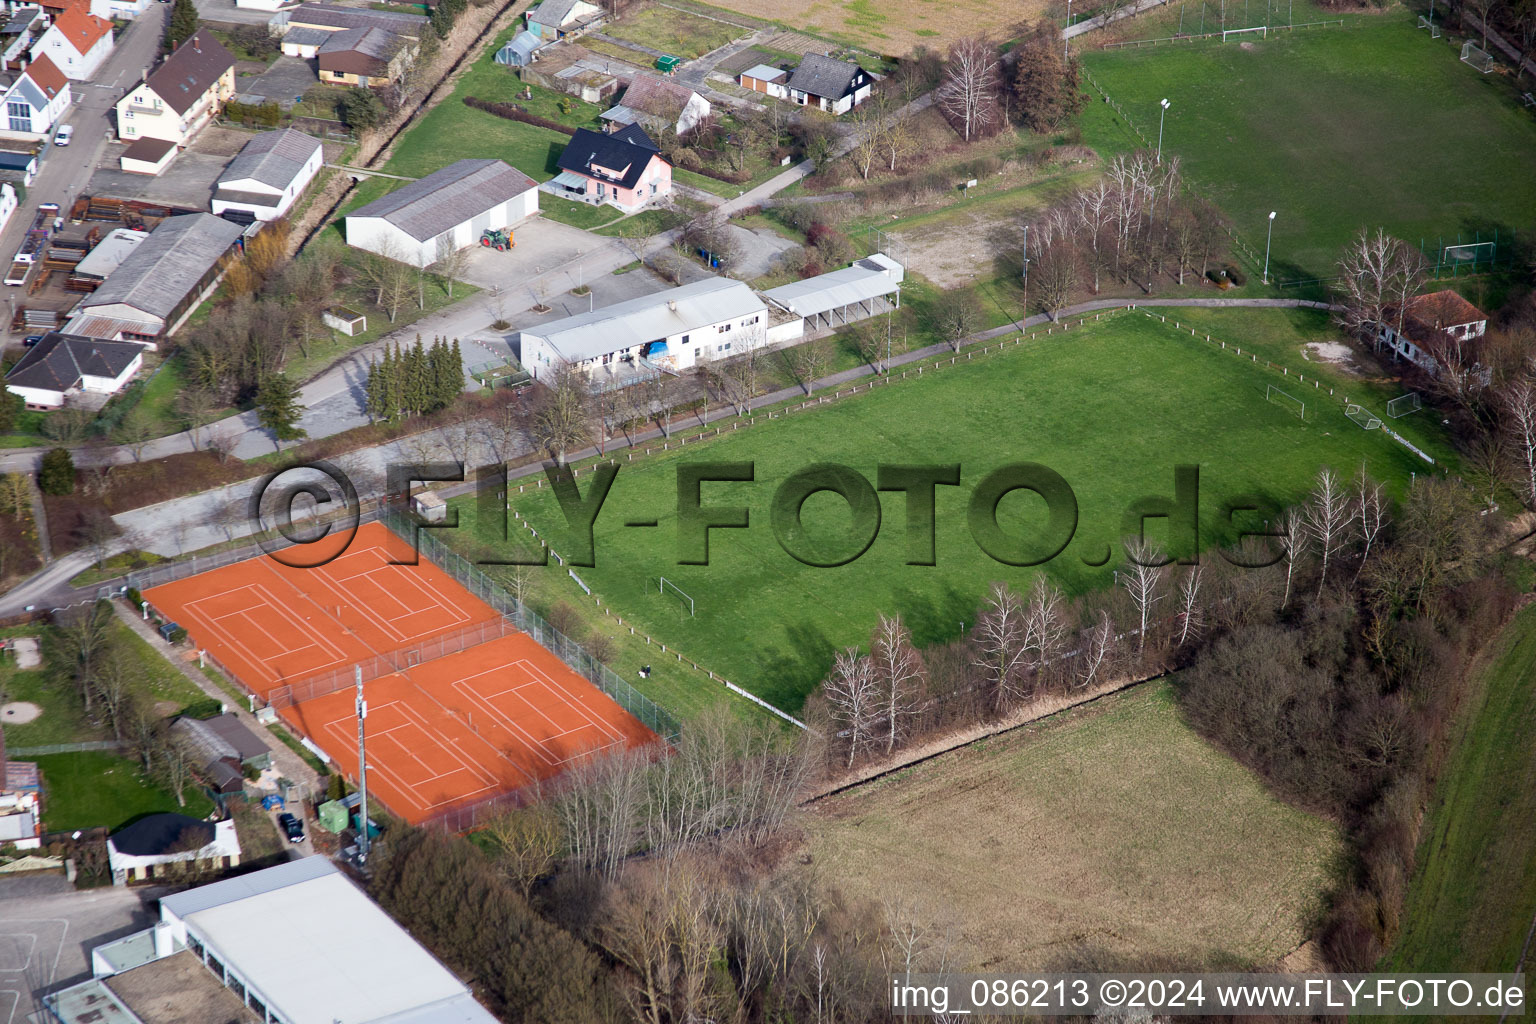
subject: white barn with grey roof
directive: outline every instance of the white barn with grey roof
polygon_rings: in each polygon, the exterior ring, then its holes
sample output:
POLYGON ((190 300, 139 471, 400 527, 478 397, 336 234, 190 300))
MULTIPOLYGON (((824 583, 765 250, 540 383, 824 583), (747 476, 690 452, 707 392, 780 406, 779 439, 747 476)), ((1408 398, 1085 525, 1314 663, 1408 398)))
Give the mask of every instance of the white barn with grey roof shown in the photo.
POLYGON ((128 254, 104 282, 76 307, 76 318, 71 323, 101 320, 142 324, 142 335, 168 334, 202 297, 217 284, 227 256, 245 230, 240 226, 206 212, 167 218, 128 254))
POLYGON ((678 372, 710 360, 723 360, 770 343, 770 318, 764 300, 744 283, 720 278, 711 278, 522 330, 520 337, 520 361, 536 377, 549 374, 562 365, 572 365, 595 377, 620 375, 649 368, 678 372))
POLYGON ((231 210, 245 213, 259 221, 274 220, 286 213, 323 165, 323 153, 320 141, 293 129, 282 129, 258 134, 247 143, 216 182, 212 210, 217 216, 231 210))
POLYGON ((476 244, 484 231, 506 229, 538 213, 538 186, 531 178, 501 161, 490 159, 463 159, 347 214, 345 225, 347 244, 419 267, 428 266, 441 260, 447 252, 476 244))

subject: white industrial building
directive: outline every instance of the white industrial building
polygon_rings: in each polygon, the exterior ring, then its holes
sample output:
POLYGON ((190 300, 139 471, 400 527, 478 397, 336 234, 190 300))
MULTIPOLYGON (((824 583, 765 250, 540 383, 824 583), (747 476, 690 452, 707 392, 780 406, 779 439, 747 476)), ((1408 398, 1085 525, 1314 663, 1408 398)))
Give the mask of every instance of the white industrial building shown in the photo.
POLYGON ((160 923, 92 951, 94 979, 46 997, 49 1012, 62 1024, 135 1018, 100 1015, 114 1005, 128 1004, 136 993, 134 976, 197 968, 186 984, 235 995, 238 1014, 216 1018, 272 1024, 327 1024, 337 1021, 358 1024, 495 1024, 495 1018, 475 1001, 468 988, 380 908, 327 858, 312 856, 161 898, 160 923))
POLYGON ((349 245, 420 267, 439 262, 448 252, 476 244, 484 231, 512 227, 538 211, 538 186, 529 176, 496 159, 463 159, 353 211, 345 217, 346 238, 349 245))
POLYGON ((245 145, 216 182, 211 209, 216 216, 231 212, 248 215, 254 220, 267 221, 284 216, 324 164, 322 146, 318 140, 294 129, 282 129, 258 134, 245 145))
POLYGON ((712 278, 522 330, 520 337, 520 361, 536 378, 565 363, 580 368, 599 382, 601 377, 622 378, 643 370, 679 372, 704 362, 727 359, 754 348, 781 345, 801 335, 802 323, 798 318, 777 322, 761 297, 743 282, 712 278))

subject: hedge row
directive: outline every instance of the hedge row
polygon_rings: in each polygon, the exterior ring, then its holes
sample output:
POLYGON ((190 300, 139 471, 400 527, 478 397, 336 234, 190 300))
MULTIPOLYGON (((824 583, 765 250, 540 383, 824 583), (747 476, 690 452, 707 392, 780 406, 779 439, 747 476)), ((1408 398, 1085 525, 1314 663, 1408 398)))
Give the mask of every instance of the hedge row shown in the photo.
POLYGON ((476 97, 464 97, 463 102, 468 106, 500 117, 551 129, 569 136, 574 135, 575 129, 559 122, 530 113, 522 107, 515 104, 482 100, 476 97))

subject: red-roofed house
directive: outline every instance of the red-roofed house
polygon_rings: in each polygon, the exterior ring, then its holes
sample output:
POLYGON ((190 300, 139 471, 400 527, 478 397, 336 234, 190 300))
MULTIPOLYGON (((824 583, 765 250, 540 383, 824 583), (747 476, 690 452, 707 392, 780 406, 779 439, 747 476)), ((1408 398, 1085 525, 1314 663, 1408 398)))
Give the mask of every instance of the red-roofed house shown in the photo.
POLYGON ((55 19, 65 11, 71 9, 79 9, 86 13, 109 20, 113 17, 131 18, 142 11, 149 0, 123 0, 132 10, 123 10, 115 0, 36 0, 51 19, 55 19))
POLYGON ((69 78, 75 80, 88 80, 92 78, 111 53, 114 45, 111 23, 76 6, 62 12, 33 47, 33 58, 45 54, 69 78))
POLYGON ((6 118, 1 134, 11 137, 38 138, 46 136, 72 102, 69 80, 46 55, 40 55, 7 86, 3 96, 6 118))
POLYGON ((1459 371, 1477 365, 1472 352, 1475 341, 1486 333, 1487 315, 1455 291, 1443 290, 1416 297, 1408 302, 1399 331, 1397 310, 1389 309, 1378 336, 1378 341, 1395 353, 1434 373, 1446 366, 1459 371))

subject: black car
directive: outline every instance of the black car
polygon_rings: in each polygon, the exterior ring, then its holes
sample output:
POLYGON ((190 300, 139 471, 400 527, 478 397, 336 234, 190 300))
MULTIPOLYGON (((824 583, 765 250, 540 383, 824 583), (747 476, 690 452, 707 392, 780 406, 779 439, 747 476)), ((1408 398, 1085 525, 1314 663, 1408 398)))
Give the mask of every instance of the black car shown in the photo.
POLYGON ((23 340, 24 347, 29 348, 34 346, 42 340, 43 335, 28 335, 23 340))
POLYGON ((288 812, 283 812, 278 817, 278 823, 291 843, 302 843, 305 839, 305 834, 302 823, 296 816, 288 812))

